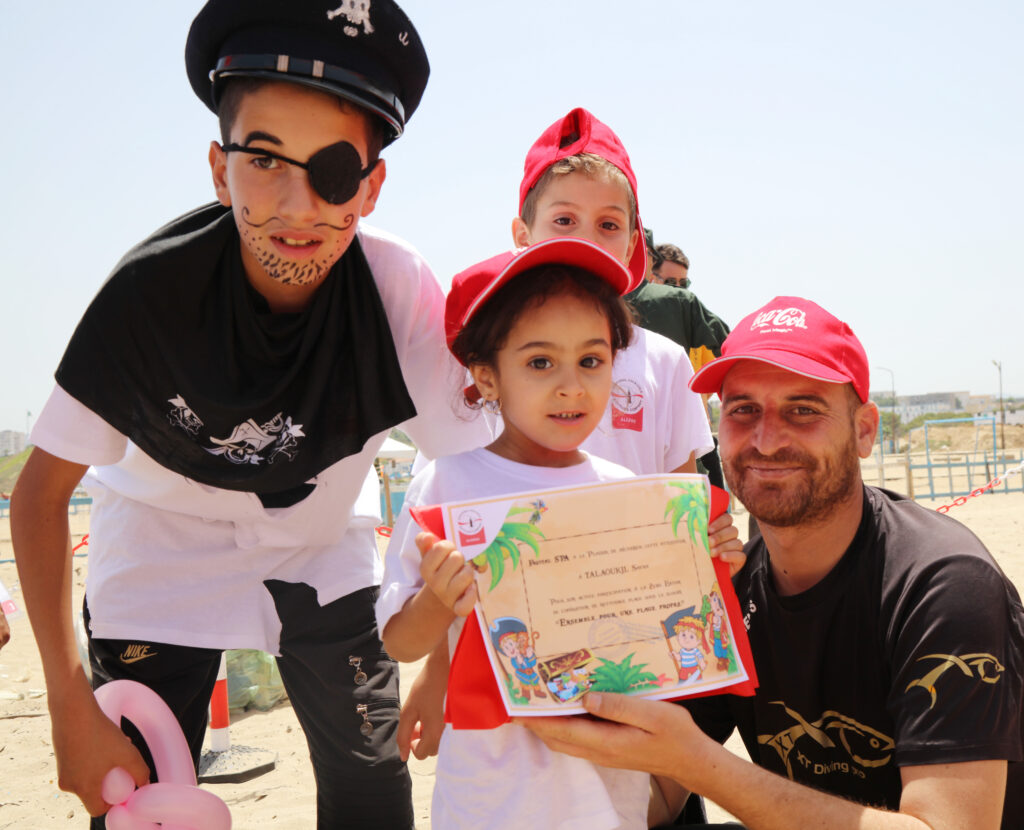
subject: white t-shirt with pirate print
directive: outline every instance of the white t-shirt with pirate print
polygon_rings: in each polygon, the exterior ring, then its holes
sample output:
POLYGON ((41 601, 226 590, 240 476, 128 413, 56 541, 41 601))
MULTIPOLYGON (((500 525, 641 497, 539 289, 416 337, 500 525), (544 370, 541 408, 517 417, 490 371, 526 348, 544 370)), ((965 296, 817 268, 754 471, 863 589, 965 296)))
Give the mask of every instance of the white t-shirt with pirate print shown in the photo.
MULTIPOLYGON (((342 459, 315 476, 311 494, 289 507, 265 508, 256 494, 207 486, 167 470, 132 444, 126 437, 58 386, 34 426, 31 440, 37 447, 71 462, 93 465, 84 481, 94 501, 90 527, 87 591, 93 635, 101 638, 138 639, 209 648, 253 648, 277 653, 280 625, 272 599, 262 583, 268 579, 307 583, 316 589, 319 602, 325 604, 361 588, 379 584, 383 574, 373 530, 381 522, 378 482, 372 463, 388 432, 373 436, 357 454, 342 459)), ((426 455, 432 458, 488 443, 491 437, 482 419, 473 417, 456 405, 464 373, 446 349, 443 330, 444 296, 428 265, 412 247, 393 236, 361 224, 359 237, 384 307, 406 385, 418 415, 400 426, 426 455)))
MULTIPOLYGON (((480 828, 554 827, 611 830, 618 828, 646 828, 650 776, 646 773, 606 768, 547 748, 536 736, 517 724, 506 724, 490 730, 445 728, 439 748, 431 812, 433 826, 448 828, 480 828)), ((414 479, 389 544, 384 581, 376 608, 379 631, 423 585, 419 571, 420 555, 414 541, 419 529, 409 515, 410 506, 427 506, 462 499, 629 478, 632 472, 624 467, 590 455, 579 465, 559 468, 538 467, 510 461, 483 448, 437 460, 426 466, 414 479)), ((462 627, 461 618, 449 628, 450 654, 454 652, 462 627)))

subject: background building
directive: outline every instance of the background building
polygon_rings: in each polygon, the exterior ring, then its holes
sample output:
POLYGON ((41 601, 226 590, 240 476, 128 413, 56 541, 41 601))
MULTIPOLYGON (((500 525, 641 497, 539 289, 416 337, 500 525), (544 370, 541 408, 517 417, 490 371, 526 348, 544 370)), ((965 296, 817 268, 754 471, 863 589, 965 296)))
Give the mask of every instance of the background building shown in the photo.
POLYGON ((0 432, 0 456, 16 455, 24 450, 26 446, 26 434, 21 432, 5 430, 0 432))

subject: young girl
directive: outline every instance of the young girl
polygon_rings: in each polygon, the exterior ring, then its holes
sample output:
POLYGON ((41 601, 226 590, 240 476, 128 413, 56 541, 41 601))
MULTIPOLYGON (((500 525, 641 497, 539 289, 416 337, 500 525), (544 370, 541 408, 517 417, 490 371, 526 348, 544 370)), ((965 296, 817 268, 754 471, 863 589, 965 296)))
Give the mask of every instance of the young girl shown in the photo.
MULTIPOLYGON (((452 650, 477 598, 472 568, 452 544, 418 532, 407 507, 467 498, 632 477, 626 468, 586 454, 578 448, 602 418, 611 391, 613 355, 631 340, 630 315, 621 298, 631 280, 623 265, 595 244, 574 238, 556 238, 482 262, 455 277, 446 308, 447 341, 456 357, 469 369, 475 383, 466 396, 502 413, 505 430, 488 447, 436 460, 414 479, 394 532, 376 615, 387 651, 401 661, 419 660, 447 637, 452 650)), ((436 828, 521 827, 647 828, 650 777, 645 774, 604 768, 551 750, 519 725, 510 724, 491 730, 445 730, 439 749, 431 821, 436 828)))

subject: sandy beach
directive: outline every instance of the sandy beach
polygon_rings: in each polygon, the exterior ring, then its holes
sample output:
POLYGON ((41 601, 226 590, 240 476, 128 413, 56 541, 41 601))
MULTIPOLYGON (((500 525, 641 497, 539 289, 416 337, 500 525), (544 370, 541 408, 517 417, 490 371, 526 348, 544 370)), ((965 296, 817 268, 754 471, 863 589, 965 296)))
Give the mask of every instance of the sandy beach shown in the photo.
MULTIPOLYGON (((26 616, 12 622, 12 640, 0 653, 0 828, 79 829, 87 825, 87 814, 76 797, 58 791, 41 664, 26 616)), ((204 785, 228 803, 236 829, 270 825, 283 830, 314 827, 314 785, 304 740, 290 705, 284 702, 267 712, 232 713, 231 743, 277 753, 276 769, 245 783, 204 785)), ((979 536, 1019 589, 1024 585, 1024 492, 973 497, 950 511, 950 515, 967 525, 979 536)), ((418 828, 430 828, 429 805, 433 779, 433 760, 411 762, 418 828)), ((0 577, 20 607, 24 606, 13 562, 0 562, 0 577)), ((88 564, 88 557, 74 559, 74 603, 80 608, 88 564)), ((8 518, 0 519, 0 561, 13 559, 8 518)), ((88 532, 88 512, 70 516, 75 544, 88 532)), ((418 669, 418 664, 403 666, 403 683, 406 688, 418 669)), ((727 815, 711 804, 712 819, 723 820, 727 815)), ((735 518, 740 529, 746 528, 747 514, 740 512, 735 518)), ((921 500, 922 504, 933 509, 945 502, 938 500, 921 500)), ((730 746, 743 753, 734 736, 730 746)))

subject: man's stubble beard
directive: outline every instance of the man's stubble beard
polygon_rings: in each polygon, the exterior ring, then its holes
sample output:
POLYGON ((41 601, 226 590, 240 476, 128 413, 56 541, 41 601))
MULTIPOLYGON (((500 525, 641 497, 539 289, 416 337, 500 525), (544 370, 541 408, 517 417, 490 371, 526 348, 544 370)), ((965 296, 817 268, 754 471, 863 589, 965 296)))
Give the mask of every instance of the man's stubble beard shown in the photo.
POLYGON ((784 450, 772 456, 765 456, 753 449, 723 460, 724 473, 731 491, 759 523, 779 528, 816 523, 828 516, 835 505, 850 496, 859 483, 860 463, 855 437, 851 434, 847 442, 838 451, 820 459, 797 451, 784 450), (741 472, 750 462, 798 463, 804 471, 799 482, 747 484, 749 473, 741 472))

